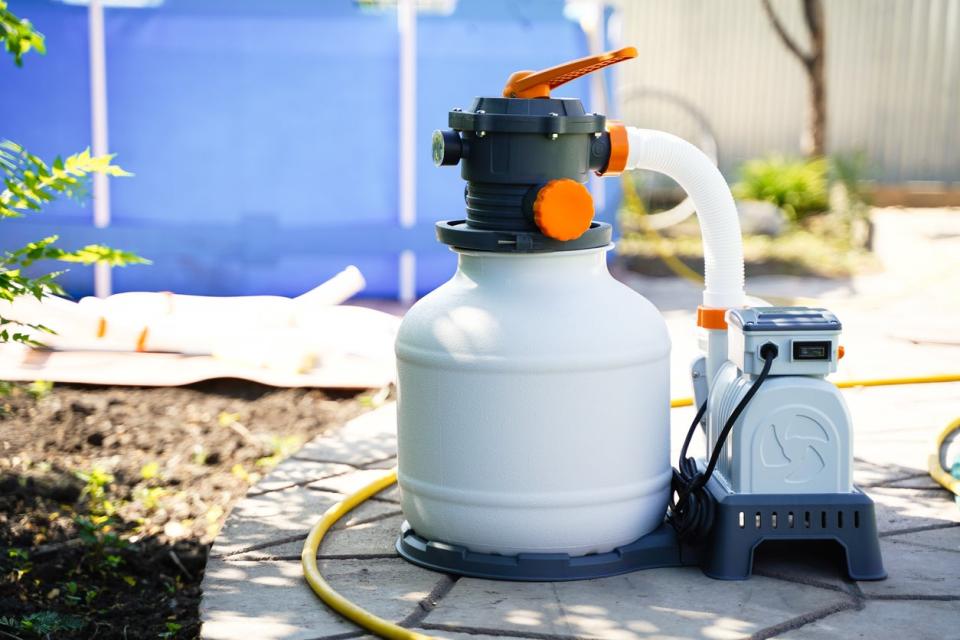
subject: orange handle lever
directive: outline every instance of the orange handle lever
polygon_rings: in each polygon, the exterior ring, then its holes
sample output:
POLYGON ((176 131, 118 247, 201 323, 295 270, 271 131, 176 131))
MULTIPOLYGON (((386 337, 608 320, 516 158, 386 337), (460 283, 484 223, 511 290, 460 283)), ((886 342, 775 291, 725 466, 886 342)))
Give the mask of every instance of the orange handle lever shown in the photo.
POLYGON ((549 98, 551 90, 570 81, 613 64, 637 57, 637 50, 633 47, 626 47, 621 49, 579 59, 568 62, 540 71, 517 71, 511 75, 503 91, 503 96, 511 98, 549 98))

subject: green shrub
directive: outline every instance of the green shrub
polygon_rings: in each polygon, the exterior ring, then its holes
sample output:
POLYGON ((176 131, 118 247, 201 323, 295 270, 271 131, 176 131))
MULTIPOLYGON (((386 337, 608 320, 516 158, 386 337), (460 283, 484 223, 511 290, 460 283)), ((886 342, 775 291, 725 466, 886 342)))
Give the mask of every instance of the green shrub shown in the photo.
POLYGON ((869 163, 866 154, 862 151, 831 154, 830 159, 830 165, 831 181, 842 186, 846 193, 846 197, 853 203, 869 203, 869 197, 865 188, 865 177, 868 173, 869 163))
POLYGON ((811 160, 791 159, 780 156, 770 156, 766 158, 749 161, 743 165, 740 171, 740 181, 733 186, 733 192, 736 198, 768 201, 783 209, 793 223, 802 221, 807 216, 827 210, 830 163, 825 157, 811 160))

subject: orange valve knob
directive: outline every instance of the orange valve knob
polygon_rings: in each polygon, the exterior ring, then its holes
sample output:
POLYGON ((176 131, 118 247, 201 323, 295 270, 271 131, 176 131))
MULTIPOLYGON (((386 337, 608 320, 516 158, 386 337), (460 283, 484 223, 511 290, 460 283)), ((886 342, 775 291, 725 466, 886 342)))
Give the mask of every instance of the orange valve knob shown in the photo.
POLYGON ((536 224, 543 234, 556 240, 567 241, 576 239, 589 229, 594 215, 594 205, 589 191, 580 183, 567 178, 550 181, 539 190, 532 207, 536 224))

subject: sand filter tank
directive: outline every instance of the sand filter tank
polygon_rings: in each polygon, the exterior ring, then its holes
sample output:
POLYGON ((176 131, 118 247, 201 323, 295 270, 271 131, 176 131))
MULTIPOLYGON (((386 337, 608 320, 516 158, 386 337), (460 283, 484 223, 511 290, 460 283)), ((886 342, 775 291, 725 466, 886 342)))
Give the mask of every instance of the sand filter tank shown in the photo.
MULTIPOLYGON (((566 553, 574 555, 609 551, 650 531, 662 522, 670 480, 668 424, 670 343, 664 320, 651 303, 610 276, 606 261, 612 233, 609 224, 593 222, 594 204, 584 184, 591 172, 616 173, 610 163, 611 142, 604 116, 586 113, 579 99, 508 97, 478 98, 470 110, 450 112, 451 131, 435 133, 434 158, 441 164, 459 163, 466 184, 466 219, 440 223, 437 236, 459 254, 455 277, 417 303, 404 318, 397 343, 401 396, 399 404, 400 480, 406 517, 418 534, 488 553, 566 553)), ((598 67, 626 57, 624 53, 595 62, 598 67)))

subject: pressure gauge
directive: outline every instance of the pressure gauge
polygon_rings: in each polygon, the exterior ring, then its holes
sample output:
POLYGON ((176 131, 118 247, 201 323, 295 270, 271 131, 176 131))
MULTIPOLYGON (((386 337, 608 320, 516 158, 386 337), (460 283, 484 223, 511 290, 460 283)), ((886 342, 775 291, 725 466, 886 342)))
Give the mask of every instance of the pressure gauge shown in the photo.
POLYGON ((442 131, 437 129, 433 134, 432 139, 432 151, 433 161, 436 166, 455 165, 461 160, 462 151, 462 142, 458 132, 451 130, 442 131))

